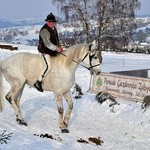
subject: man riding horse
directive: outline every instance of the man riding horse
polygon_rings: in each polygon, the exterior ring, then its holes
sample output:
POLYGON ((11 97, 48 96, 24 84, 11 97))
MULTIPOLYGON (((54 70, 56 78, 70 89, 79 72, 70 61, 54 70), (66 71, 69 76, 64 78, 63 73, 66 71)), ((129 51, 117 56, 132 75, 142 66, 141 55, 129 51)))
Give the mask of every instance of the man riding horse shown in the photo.
POLYGON ((39 42, 38 49, 42 57, 43 62, 44 66, 43 69, 40 74, 37 81, 34 83, 34 87, 41 92, 43 92, 42 83, 44 78, 50 70, 51 66, 51 63, 47 63, 50 62, 46 60, 50 59, 50 56, 55 56, 59 53, 63 51, 62 47, 61 47, 59 42, 58 33, 56 27, 56 22, 57 22, 54 15, 51 13, 46 17, 45 22, 46 20, 46 24, 41 28, 39 36, 39 42))

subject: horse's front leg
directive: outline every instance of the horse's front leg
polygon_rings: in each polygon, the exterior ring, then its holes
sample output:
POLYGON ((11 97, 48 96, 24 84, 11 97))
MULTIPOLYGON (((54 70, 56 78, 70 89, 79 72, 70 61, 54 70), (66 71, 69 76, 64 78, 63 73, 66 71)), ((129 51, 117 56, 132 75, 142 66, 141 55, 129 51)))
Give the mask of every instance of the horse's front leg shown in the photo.
POLYGON ((63 95, 66 100, 68 104, 68 108, 64 118, 64 123, 68 126, 71 115, 73 107, 73 103, 72 98, 69 90, 68 92, 67 92, 64 94, 63 95))
POLYGON ((63 133, 68 133, 69 132, 67 128, 67 126, 64 122, 63 117, 64 112, 62 99, 62 95, 60 94, 55 94, 56 97, 57 107, 59 115, 59 125, 62 132, 63 133))

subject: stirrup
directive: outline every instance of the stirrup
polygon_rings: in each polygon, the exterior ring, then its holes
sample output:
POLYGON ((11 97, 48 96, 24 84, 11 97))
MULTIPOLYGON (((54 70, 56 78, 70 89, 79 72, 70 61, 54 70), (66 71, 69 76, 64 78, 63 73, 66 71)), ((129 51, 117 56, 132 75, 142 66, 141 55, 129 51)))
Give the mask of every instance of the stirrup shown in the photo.
POLYGON ((42 83, 42 81, 37 80, 34 85, 34 86, 38 91, 43 92, 42 83))

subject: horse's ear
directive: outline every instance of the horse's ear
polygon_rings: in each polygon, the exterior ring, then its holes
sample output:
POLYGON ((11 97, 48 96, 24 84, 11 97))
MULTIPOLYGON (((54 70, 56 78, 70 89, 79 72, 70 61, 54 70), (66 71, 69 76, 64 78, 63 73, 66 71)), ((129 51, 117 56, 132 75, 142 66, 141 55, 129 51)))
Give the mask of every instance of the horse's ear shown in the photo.
POLYGON ((91 49, 92 50, 96 50, 98 47, 98 45, 95 39, 91 44, 92 44, 91 49))

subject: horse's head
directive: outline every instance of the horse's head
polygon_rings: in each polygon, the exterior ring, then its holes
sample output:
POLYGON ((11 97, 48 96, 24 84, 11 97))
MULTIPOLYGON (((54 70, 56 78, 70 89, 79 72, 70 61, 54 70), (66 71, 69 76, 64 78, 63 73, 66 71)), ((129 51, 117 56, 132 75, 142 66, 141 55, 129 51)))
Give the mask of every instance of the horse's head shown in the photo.
POLYGON ((86 54, 83 58, 82 61, 86 67, 90 72, 93 76, 94 73, 97 75, 101 73, 101 67, 100 69, 101 61, 101 56, 99 56, 99 54, 98 50, 94 48, 92 44, 90 44, 86 47, 87 51, 86 54))

